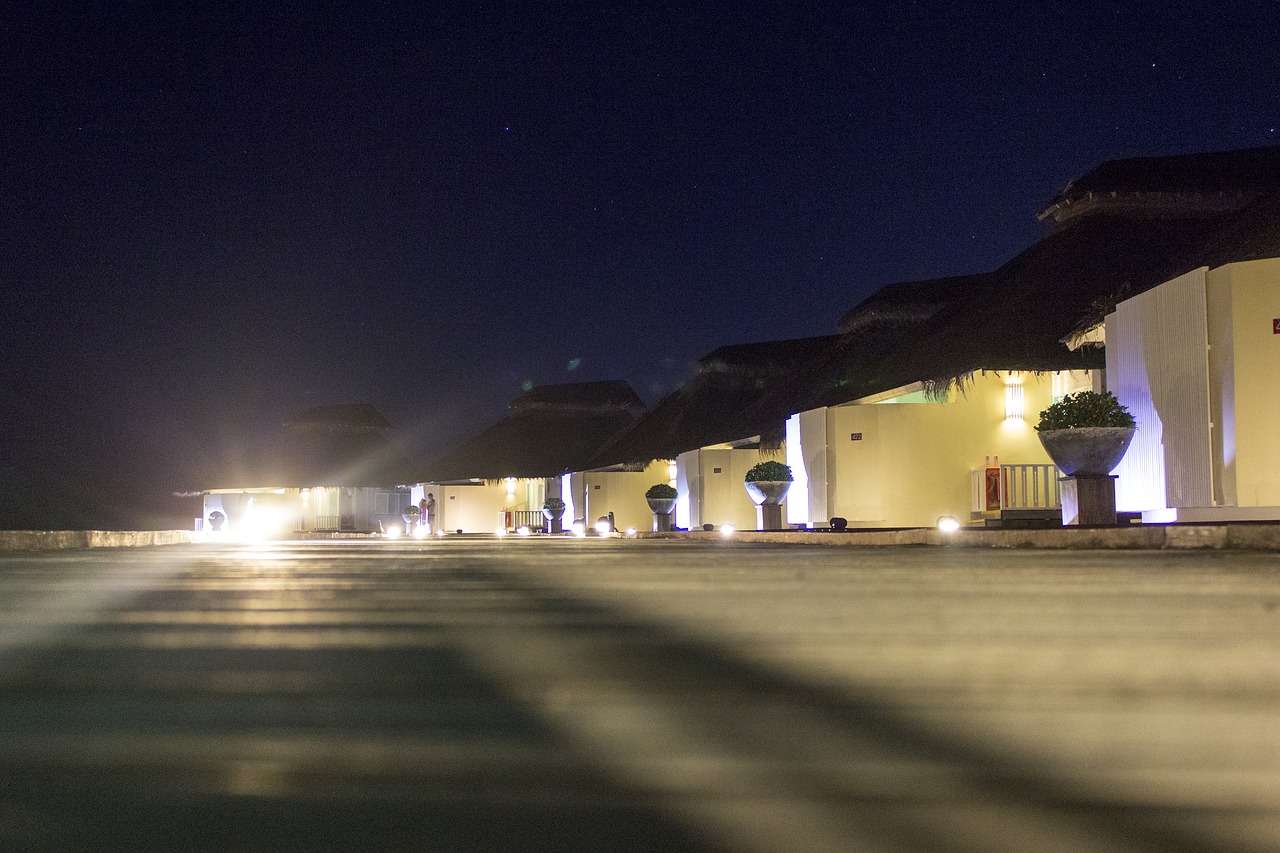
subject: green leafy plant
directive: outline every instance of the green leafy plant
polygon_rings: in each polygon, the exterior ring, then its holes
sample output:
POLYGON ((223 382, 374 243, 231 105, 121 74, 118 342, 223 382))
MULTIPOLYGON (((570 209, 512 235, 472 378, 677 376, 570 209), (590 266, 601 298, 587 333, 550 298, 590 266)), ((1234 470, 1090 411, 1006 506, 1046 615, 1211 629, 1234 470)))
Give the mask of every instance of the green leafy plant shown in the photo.
POLYGON ((673 499, 677 497, 678 493, 677 489, 665 483, 659 483, 650 487, 645 494, 645 498, 660 499, 673 499))
POLYGON ((566 507, 565 501, 557 497, 549 497, 544 500, 542 508, 553 513, 563 513, 566 507))
POLYGON ((745 482, 792 482, 794 478, 790 467, 777 461, 765 461, 753 465, 747 472, 745 476, 745 482))
POLYGON ((1134 418, 1111 392, 1082 391, 1076 394, 1068 394, 1042 411, 1036 429, 1040 431, 1092 427, 1135 427, 1134 418))

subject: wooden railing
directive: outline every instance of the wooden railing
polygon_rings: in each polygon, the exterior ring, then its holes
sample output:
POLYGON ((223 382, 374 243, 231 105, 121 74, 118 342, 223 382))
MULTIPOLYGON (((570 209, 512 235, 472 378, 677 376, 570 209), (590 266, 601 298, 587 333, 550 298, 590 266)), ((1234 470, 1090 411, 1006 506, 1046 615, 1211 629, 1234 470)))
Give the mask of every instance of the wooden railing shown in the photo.
POLYGON ((1053 509, 1061 506, 1059 478, 1060 474, 1054 464, 1013 464, 999 466, 997 506, 992 506, 988 498, 987 472, 985 468, 972 469, 972 510, 976 513, 997 511, 1007 509, 1053 509))
POLYGON ((517 529, 523 526, 527 526, 533 531, 538 531, 544 529, 546 523, 546 519, 540 510, 532 511, 520 510, 512 511, 513 521, 513 529, 517 529))

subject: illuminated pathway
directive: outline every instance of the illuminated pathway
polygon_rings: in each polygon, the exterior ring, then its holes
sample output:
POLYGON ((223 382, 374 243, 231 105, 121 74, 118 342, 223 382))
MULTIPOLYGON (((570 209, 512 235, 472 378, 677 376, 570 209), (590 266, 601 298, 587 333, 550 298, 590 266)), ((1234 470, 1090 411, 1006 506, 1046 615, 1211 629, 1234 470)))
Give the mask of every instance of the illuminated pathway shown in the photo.
POLYGON ((0 556, 0 850, 323 850, 1172 851, 1280 850, 1280 555, 1239 553, 1027 552, 948 549, 784 548, 708 542, 590 540, 502 541, 456 539, 440 542, 292 543, 245 549, 198 547, 0 556))

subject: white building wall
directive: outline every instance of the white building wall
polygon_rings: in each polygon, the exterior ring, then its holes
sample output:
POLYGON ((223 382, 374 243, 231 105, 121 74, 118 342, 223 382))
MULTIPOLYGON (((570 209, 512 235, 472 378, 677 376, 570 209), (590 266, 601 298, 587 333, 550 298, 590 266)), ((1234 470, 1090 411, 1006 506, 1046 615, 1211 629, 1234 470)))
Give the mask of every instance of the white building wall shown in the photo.
POLYGON ((1124 302, 1107 319, 1107 386, 1134 416, 1138 426, 1132 445, 1117 469, 1117 510, 1149 512, 1149 521, 1170 518, 1167 508, 1212 507, 1214 496, 1210 417, 1206 268, 1200 268, 1124 302))
POLYGON ((829 521, 828 506, 828 470, 830 450, 827 439, 827 410, 825 407, 793 415, 788 424, 787 443, 787 464, 791 465, 797 481, 788 496, 788 522, 794 524, 806 523, 810 526, 823 526, 829 521), (802 504, 798 497, 806 498, 802 504))

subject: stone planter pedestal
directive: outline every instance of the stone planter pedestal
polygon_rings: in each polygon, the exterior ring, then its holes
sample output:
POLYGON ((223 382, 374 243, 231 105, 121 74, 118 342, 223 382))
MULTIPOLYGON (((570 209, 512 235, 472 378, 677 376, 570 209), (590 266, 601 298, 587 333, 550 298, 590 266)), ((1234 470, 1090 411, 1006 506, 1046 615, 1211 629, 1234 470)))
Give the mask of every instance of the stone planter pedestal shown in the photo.
POLYGON ((1041 442, 1050 457, 1065 476, 1060 479, 1063 525, 1116 525, 1115 477, 1110 474, 1123 457, 1134 434, 1134 428, 1110 427, 1081 427, 1069 429, 1042 431, 1038 434, 1041 442))
POLYGON ((1115 494, 1115 475, 1079 475, 1060 478, 1063 525, 1115 525, 1117 521, 1115 494))
POLYGON ((557 513, 543 507, 542 513, 547 522, 547 534, 559 534, 563 533, 562 519, 563 510, 557 513))
POLYGON ((676 498, 645 498, 654 515, 652 531, 657 532, 670 532, 673 528, 672 516, 676 503, 676 498))
POLYGON ((745 486, 752 499, 757 505, 758 529, 764 531, 785 529, 781 505, 791 487, 792 481, 746 481, 745 486))

